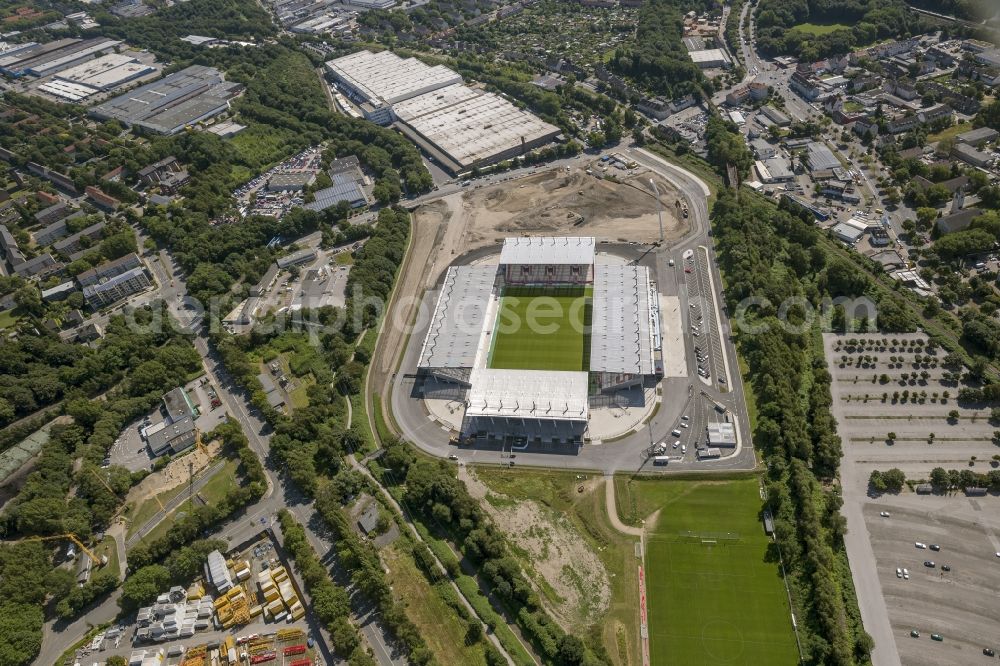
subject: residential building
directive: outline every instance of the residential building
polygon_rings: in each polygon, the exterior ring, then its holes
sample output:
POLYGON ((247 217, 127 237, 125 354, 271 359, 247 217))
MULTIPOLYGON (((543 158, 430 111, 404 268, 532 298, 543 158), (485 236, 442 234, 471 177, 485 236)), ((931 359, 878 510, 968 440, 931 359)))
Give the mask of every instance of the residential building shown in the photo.
POLYGON ((140 267, 144 264, 136 253, 131 253, 120 258, 88 270, 80 274, 76 278, 81 288, 92 286, 132 269, 140 267))
POLYGON ((36 278, 41 279, 62 270, 64 265, 57 260, 49 253, 45 253, 36 257, 13 266, 15 273, 24 278, 36 278))
POLYGON ((148 186, 157 187, 165 194, 175 194, 177 190, 189 181, 189 174, 180 164, 174 156, 170 156, 140 170, 138 174, 140 181, 148 186))
POLYGON ((134 268, 94 285, 83 288, 84 296, 87 302, 92 308, 97 309, 110 305, 141 291, 152 284, 148 276, 143 268, 134 268))
POLYGON ((102 220, 80 231, 54 243, 52 246, 54 252, 68 256, 80 250, 90 246, 88 243, 92 243, 102 238, 106 223, 102 220))

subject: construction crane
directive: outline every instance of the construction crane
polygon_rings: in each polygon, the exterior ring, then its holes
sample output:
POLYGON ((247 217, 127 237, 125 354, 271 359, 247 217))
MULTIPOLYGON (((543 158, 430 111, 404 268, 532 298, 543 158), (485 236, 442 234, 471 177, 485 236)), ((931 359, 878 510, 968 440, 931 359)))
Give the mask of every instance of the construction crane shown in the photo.
POLYGON ((99 557, 89 548, 80 541, 74 533, 64 533, 60 534, 47 536, 39 536, 27 537, 20 540, 25 542, 30 541, 45 541, 59 539, 67 539, 71 541, 90 557, 92 562, 98 566, 104 566, 105 560, 99 557))

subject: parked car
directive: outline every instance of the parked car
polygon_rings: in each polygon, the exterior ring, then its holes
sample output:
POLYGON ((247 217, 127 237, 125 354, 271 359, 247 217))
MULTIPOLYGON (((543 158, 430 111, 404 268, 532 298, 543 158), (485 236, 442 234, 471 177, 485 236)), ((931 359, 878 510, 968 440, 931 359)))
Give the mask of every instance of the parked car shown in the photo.
POLYGON ((929 549, 933 551, 940 551, 940 546, 936 544, 929 544, 929 549))
POLYGON ((915 542, 915 547, 919 549, 926 549, 926 544, 919 542, 915 542))
POLYGON ((907 568, 903 568, 903 578, 906 580, 910 579, 909 578, 909 573, 907 568))
POLYGON ((991 657, 995 656, 995 651, 991 648, 984 648, 982 653, 986 656, 991 657))
POLYGON ((927 560, 929 561, 924 561, 924 566, 929 568, 933 568, 936 567, 935 562, 931 561, 927 560))
POLYGON ((882 511, 881 513, 880 511, 880 516, 886 518, 890 517, 891 514, 890 513, 886 511, 882 511))
POLYGON ((913 629, 912 629, 910 633, 910 636, 915 638, 919 638, 920 634, 919 630, 913 629))
POLYGON ((897 566, 896 571, 897 578, 902 578, 902 569, 898 567, 897 566))
POLYGON ((951 567, 948 565, 942 565, 941 568, 942 571, 949 572, 951 571, 951 567))
POLYGON ((931 634, 931 639, 939 642, 943 641, 943 637, 939 634, 931 634))

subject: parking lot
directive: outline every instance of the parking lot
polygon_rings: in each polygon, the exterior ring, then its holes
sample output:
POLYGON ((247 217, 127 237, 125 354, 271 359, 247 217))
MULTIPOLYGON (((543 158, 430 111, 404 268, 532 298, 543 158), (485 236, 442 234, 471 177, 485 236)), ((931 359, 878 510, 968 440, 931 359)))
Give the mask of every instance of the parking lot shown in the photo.
POLYGON ((1000 513, 996 509, 997 497, 969 498, 962 496, 922 496, 907 494, 898 496, 887 495, 871 502, 863 510, 875 555, 877 569, 901 663, 920 666, 973 663, 986 659, 983 648, 1000 649, 1000 638, 996 631, 1000 610, 1000 543, 996 535, 1000 528, 1000 513), (897 568, 906 569, 909 579, 897 575, 897 568), (931 634, 938 634, 943 640, 931 640, 931 634), (916 548, 915 542, 923 543, 928 548, 916 548), (919 631, 919 637, 910 636, 913 630, 919 631), (931 545, 939 546, 939 551, 930 550, 931 545), (923 565, 925 561, 933 562, 933 567, 923 565), (890 513, 889 517, 881 517, 882 511, 890 513))
MULTIPOLYGON (((131 471, 150 469, 153 459, 147 446, 139 433, 147 417, 150 423, 155 423, 164 419, 161 402, 153 412, 142 419, 138 419, 126 425, 110 450, 106 460, 107 464, 121 466, 131 471)), ((201 433, 210 433, 227 419, 226 411, 218 397, 213 386, 203 377, 189 383, 185 387, 192 402, 198 410, 198 415, 195 420, 195 426, 201 433)))
POLYGON ((715 382, 723 391, 726 384, 722 346, 717 320, 715 295, 709 279, 709 260, 705 249, 700 247, 684 253, 683 262, 685 279, 689 286, 689 332, 691 336, 698 367, 698 374, 702 382, 709 386, 715 382))
POLYGON ((958 403, 961 367, 947 364, 945 350, 934 348, 923 334, 825 334, 824 345, 831 383, 832 406, 844 452, 840 470, 844 496, 843 514, 847 520, 846 545, 865 629, 874 637, 879 663, 930 664, 968 663, 983 658, 982 648, 992 647, 1000 606, 995 600, 1000 572, 1000 542, 994 534, 998 527, 998 499, 994 494, 976 498, 953 495, 918 495, 905 485, 901 494, 878 494, 868 487, 872 470, 901 469, 910 481, 927 480, 933 467, 986 473, 993 468, 996 451, 988 408, 958 403), (914 542, 941 545, 941 552, 915 548, 914 542), (896 568, 906 569, 910 579, 896 576, 896 568), (932 632, 941 635, 943 642, 930 640, 932 632), (934 568, 923 566, 925 560, 935 562, 934 568), (942 563, 952 567, 951 572, 941 570, 942 563), (890 512, 890 518, 880 516, 881 510, 890 512), (909 636, 914 628, 921 636, 909 636))

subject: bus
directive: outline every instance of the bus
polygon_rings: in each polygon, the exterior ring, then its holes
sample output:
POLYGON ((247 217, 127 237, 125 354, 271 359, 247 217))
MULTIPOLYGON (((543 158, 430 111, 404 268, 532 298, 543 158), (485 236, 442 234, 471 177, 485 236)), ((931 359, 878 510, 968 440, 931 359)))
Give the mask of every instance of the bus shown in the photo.
POLYGON ((669 460, 669 456, 655 456, 653 459, 653 464, 659 466, 664 466, 668 464, 669 460))

